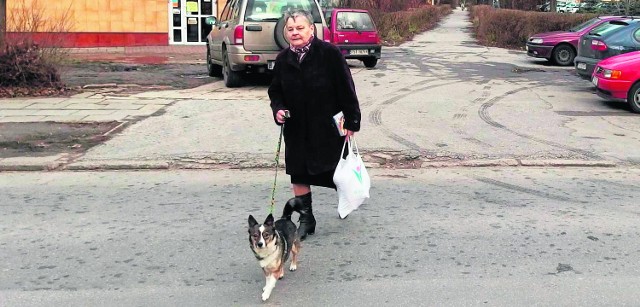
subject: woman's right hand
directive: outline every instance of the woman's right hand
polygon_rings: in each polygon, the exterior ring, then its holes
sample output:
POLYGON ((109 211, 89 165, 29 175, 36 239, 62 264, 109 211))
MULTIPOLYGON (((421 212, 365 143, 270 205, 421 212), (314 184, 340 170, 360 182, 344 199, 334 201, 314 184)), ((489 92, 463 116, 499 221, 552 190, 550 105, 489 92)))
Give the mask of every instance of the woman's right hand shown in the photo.
POLYGON ((288 113, 288 110, 278 110, 278 112, 276 114, 276 121, 281 124, 285 123, 286 119, 285 114, 288 113))

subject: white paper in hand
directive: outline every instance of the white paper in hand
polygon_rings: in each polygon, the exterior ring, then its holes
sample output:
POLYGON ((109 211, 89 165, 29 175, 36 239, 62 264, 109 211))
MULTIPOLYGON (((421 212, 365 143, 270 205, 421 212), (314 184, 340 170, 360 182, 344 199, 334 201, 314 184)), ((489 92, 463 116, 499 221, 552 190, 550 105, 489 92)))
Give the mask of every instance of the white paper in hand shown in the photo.
POLYGON ((345 121, 343 112, 341 111, 333 116, 334 124, 340 136, 344 136, 346 135, 346 131, 344 127, 344 121, 345 121))

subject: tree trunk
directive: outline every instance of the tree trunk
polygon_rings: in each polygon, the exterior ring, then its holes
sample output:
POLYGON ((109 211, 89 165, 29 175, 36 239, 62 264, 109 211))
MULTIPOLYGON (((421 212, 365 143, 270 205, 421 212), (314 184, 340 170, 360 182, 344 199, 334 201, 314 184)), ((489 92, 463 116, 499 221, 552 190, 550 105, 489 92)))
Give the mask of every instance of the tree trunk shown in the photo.
POLYGON ((6 34, 6 0, 0 0, 0 49, 2 49, 3 48, 5 44, 6 34))
POLYGON ((550 0, 550 6, 549 4, 550 12, 556 13, 554 12, 557 12, 557 7, 556 5, 557 1, 555 0, 550 0))

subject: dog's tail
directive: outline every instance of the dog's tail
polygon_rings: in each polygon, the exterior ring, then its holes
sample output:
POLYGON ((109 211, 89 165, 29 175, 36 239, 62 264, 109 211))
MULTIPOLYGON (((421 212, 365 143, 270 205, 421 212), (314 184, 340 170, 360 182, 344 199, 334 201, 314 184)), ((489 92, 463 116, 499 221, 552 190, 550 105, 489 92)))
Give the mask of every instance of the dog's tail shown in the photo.
POLYGON ((296 206, 296 202, 301 200, 298 200, 300 199, 294 197, 287 201, 287 202, 284 207, 283 212, 282 219, 290 220, 296 206))

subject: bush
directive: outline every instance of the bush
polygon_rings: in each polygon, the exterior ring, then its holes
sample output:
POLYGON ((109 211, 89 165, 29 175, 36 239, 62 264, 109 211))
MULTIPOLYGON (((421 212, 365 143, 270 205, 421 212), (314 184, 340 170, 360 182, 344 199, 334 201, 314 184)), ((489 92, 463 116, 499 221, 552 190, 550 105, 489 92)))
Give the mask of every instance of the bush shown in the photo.
POLYGON ((531 12, 502 9, 495 9, 489 6, 483 5, 471 7, 471 16, 476 37, 480 44, 507 48, 522 49, 525 45, 528 38, 533 34, 550 31, 565 30, 596 16, 589 14, 565 14, 542 12, 531 12))
POLYGON ((352 8, 357 8, 371 10, 378 10, 384 12, 396 12, 403 11, 419 7, 425 4, 424 0, 352 0, 350 1, 342 1, 348 6, 352 8))
POLYGON ((62 87, 60 76, 55 66, 45 60, 39 48, 36 44, 28 43, 21 43, 19 44, 7 44, 0 52, 0 87, 52 87, 57 88, 62 87))
POLYGON ((36 95, 49 95, 63 92, 67 90, 62 84, 58 68, 68 61, 66 49, 56 47, 60 42, 57 33, 70 32, 71 26, 70 7, 58 11, 49 9, 46 3, 44 6, 40 0, 17 0, 7 15, 7 26, 6 41, 4 47, 0 48, 0 97, 6 97, 36 95), (43 44, 46 48, 40 48, 43 44))
POLYGON ((376 25, 383 44, 386 45, 395 45, 403 42, 412 39, 415 34, 431 29, 445 16, 452 12, 452 7, 448 5, 431 6, 426 4, 425 0, 341 0, 337 2, 339 6, 361 9, 365 9, 369 11, 376 25))
POLYGON ((450 5, 442 5, 440 6, 424 6, 407 10, 395 12, 387 12, 377 9, 368 9, 376 25, 384 45, 395 45, 411 39, 417 34, 428 30, 434 28, 441 19, 452 12, 450 5))

